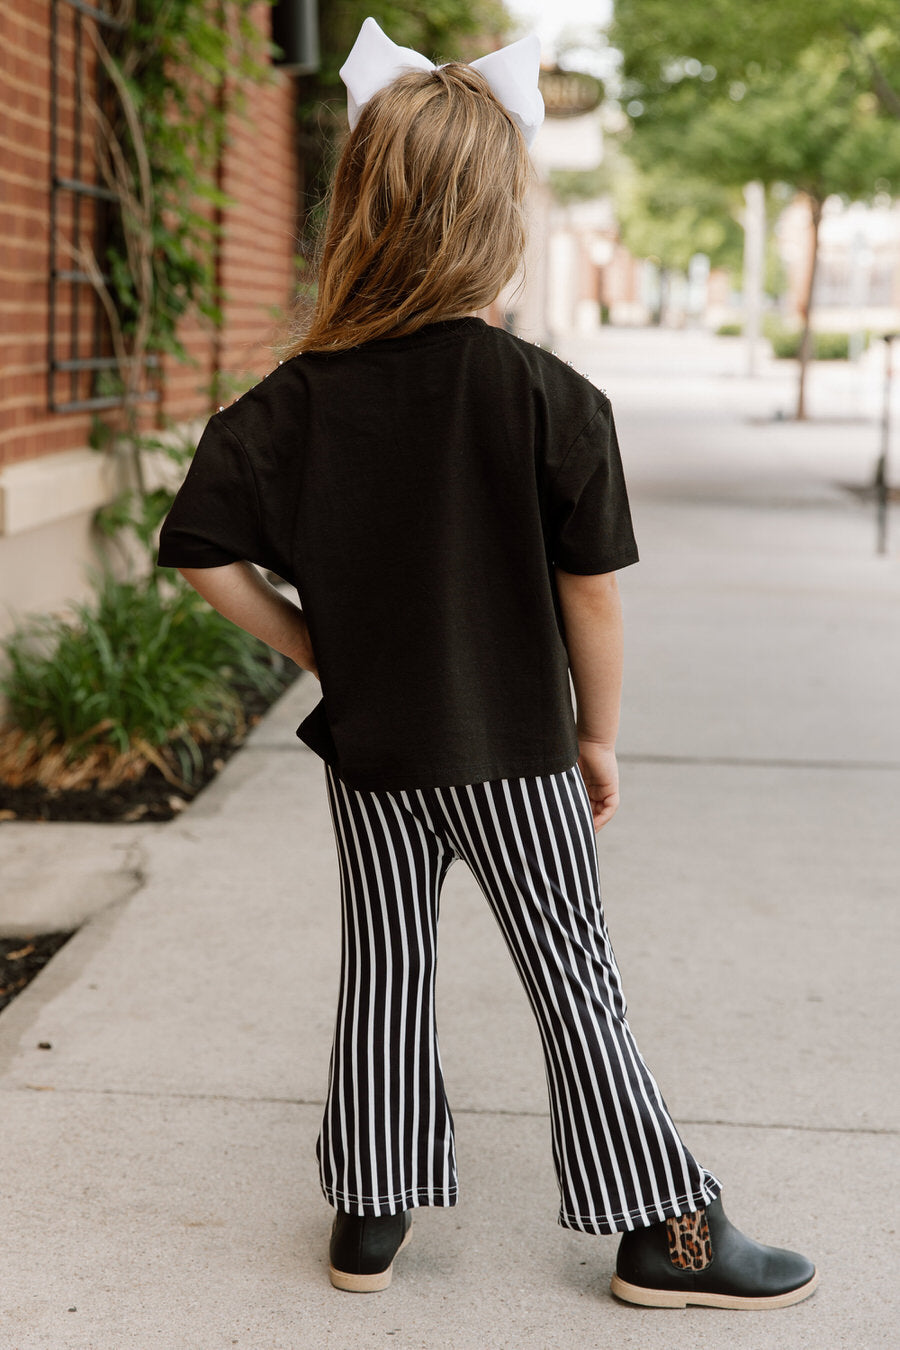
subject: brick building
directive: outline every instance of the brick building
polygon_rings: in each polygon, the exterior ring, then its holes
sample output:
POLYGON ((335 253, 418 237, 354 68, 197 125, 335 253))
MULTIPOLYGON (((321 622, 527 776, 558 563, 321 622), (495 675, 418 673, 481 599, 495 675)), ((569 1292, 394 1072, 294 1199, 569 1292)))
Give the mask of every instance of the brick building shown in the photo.
MULTIPOLYGON (((116 8, 102 0, 5 0, 0 7, 0 633, 25 611, 54 609, 85 590, 85 568, 97 560, 91 531, 94 513, 114 492, 107 457, 89 448, 90 429, 102 391, 95 376, 104 351, 95 293, 78 274, 77 239, 91 236, 103 187, 97 165, 96 132, 90 113, 99 74, 88 27, 116 8), (94 368, 70 369, 73 362, 95 361, 94 368)), ((218 372, 243 380, 265 373, 274 363, 272 347, 292 298, 299 201, 299 174, 296 131, 297 84, 290 74, 274 69, 270 81, 248 87, 243 115, 230 117, 228 141, 219 166, 219 179, 232 203, 224 210, 217 268, 225 296, 223 325, 217 331, 194 320, 185 323, 181 335, 196 365, 163 364, 157 398, 145 414, 152 425, 205 417, 212 409, 212 379, 218 372)), ((270 24, 269 4, 261 4, 253 17, 261 26, 270 24)))

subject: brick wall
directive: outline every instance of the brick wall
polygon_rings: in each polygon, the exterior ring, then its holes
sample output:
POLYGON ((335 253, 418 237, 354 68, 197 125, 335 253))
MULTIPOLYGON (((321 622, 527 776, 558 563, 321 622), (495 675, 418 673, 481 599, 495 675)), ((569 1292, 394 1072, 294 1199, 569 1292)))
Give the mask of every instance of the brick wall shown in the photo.
POLYGON ((278 74, 272 84, 249 88, 241 116, 230 117, 228 142, 222 165, 222 185, 231 202, 222 215, 223 231, 219 262, 223 299, 224 325, 216 340, 205 325, 194 319, 184 326, 181 337, 198 364, 195 368, 166 362, 164 413, 173 418, 192 416, 205 408, 215 367, 242 388, 268 372, 277 360, 272 348, 282 334, 293 292, 299 191, 294 84, 289 77, 278 74))
MULTIPOLYGON (((3 5, 0 33, 0 295, 0 466, 85 443, 89 422, 85 415, 55 415, 48 411, 48 345, 50 165, 50 0, 18 0, 17 6, 3 5)), ((66 14, 60 32, 61 67, 72 70, 72 15, 66 14)), ((71 78, 62 80, 60 98, 64 121, 72 125, 73 91, 71 78)), ((72 134, 61 140, 60 152, 67 165, 73 161, 72 134)), ((58 320, 68 326, 71 298, 66 296, 58 320)))
MULTIPOLYGON (((50 248, 50 40, 51 0, 16 0, 15 6, 2 4, 0 17, 0 466, 86 445, 90 415, 51 413, 48 408, 48 345, 50 248)), ((226 295, 224 330, 217 337, 196 319, 186 322, 182 336, 197 366, 165 365, 162 415, 177 419, 202 414, 210 408, 209 390, 217 357, 223 369, 242 379, 263 374, 275 362, 270 347, 277 330, 271 310, 287 308, 292 288, 297 204, 297 162, 294 140, 296 93, 291 78, 278 73, 272 84, 247 91, 247 125, 235 118, 223 166, 224 187, 236 201, 225 213, 221 273, 226 295)), ((60 153, 67 173, 74 153, 71 131, 74 113, 74 15, 69 5, 60 3, 60 153)), ((92 131, 86 118, 82 138, 83 176, 92 179, 92 131)), ((84 293, 81 300, 82 355, 89 340, 92 299, 84 293)), ((68 335, 72 296, 63 292, 57 322, 68 335)), ((259 6, 259 23, 268 24, 268 5, 259 6)))
POLYGON ((224 187, 236 204, 226 211, 222 277, 227 300, 222 364, 226 370, 263 374, 275 363, 271 345, 282 333, 294 283, 294 258, 297 251, 298 169, 292 108, 285 100, 291 86, 283 76, 283 84, 253 90, 246 120, 232 119, 231 141, 225 161, 224 187))

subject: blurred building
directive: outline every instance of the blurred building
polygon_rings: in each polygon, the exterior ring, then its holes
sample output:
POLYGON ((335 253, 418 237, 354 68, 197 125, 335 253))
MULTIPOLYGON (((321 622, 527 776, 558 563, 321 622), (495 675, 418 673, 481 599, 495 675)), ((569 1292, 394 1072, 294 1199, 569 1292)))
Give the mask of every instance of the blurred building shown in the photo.
POLYGON ((521 336, 551 347, 566 333, 588 334, 602 324, 643 325, 658 321, 662 311, 666 323, 703 323, 708 313, 727 311, 730 287, 726 273, 709 270, 708 259, 698 253, 687 276, 663 276, 654 261, 637 258, 622 244, 612 201, 608 194, 563 203, 553 189, 554 175, 593 174, 604 161, 604 130, 609 118, 601 105, 580 113, 554 106, 553 91, 544 81, 562 73, 542 71, 542 85, 548 114, 531 151, 535 175, 530 194, 530 231, 524 274, 508 287, 490 316, 510 323, 521 336))
POLYGON ((562 204, 551 185, 553 173, 591 173, 602 163, 604 150, 602 109, 594 106, 581 113, 554 103, 555 85, 544 82, 556 72, 542 72, 542 86, 548 115, 536 138, 531 157, 535 172, 529 195, 529 235, 524 270, 502 294, 496 312, 523 337, 550 347, 565 333, 593 331, 609 316, 612 306, 626 309, 634 303, 640 287, 640 265, 618 243, 617 226, 608 196, 562 204))
POLYGON ((602 160, 603 142, 599 110, 593 108, 581 115, 553 117, 553 105, 545 94, 548 115, 531 150, 535 174, 529 196, 529 236, 523 276, 514 280, 500 301, 509 321, 522 337, 551 346, 559 335, 580 326, 595 327, 599 320, 601 298, 598 288, 598 275, 593 253, 598 241, 615 228, 604 199, 563 206, 556 199, 549 180, 554 170, 581 172, 593 170, 602 160))
MULTIPOLYGON (((861 202, 847 203, 834 196, 825 203, 819 233, 818 259, 814 295, 814 326, 820 331, 859 332, 896 331, 900 326, 900 205, 883 198, 870 205, 861 202)), ((808 280, 812 244, 810 216, 806 201, 799 196, 782 214, 776 226, 776 238, 786 274, 785 312, 789 319, 798 321, 808 280)))
MULTIPOLYGON (((84 590, 86 566, 96 562, 91 518, 113 493, 108 456, 89 448, 93 418, 109 410, 102 377, 111 362, 108 333, 82 259, 81 243, 98 240, 107 188, 98 167, 96 122, 91 112, 101 78, 87 26, 106 23, 116 7, 101 0, 20 0, 4 7, 4 58, 0 68, 0 288, 2 311, 0 378, 0 627, 8 628, 14 613, 54 608, 84 590)), ((216 268, 225 302, 221 328, 187 322, 181 333, 194 364, 165 360, 151 386, 157 402, 146 405, 149 424, 205 417, 213 410, 215 375, 225 371, 261 375, 273 365, 271 345, 294 292, 298 210, 297 85, 285 69, 268 83, 247 87, 244 115, 231 117, 227 144, 218 167, 218 181, 232 202, 223 210, 216 268)), ((286 37, 299 7, 279 2, 273 11, 286 37)), ((272 10, 263 2, 253 16, 268 37, 272 10)))

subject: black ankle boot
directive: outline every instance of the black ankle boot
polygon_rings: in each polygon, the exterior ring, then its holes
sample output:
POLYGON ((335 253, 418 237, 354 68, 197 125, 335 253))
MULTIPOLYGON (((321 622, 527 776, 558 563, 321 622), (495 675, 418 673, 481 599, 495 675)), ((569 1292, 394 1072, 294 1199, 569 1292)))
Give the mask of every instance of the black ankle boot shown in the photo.
POLYGON ((725 1216, 720 1197, 701 1211, 622 1234, 611 1291, 625 1301, 650 1307, 683 1307, 694 1304, 735 1309, 761 1309, 787 1306, 807 1298, 816 1287, 818 1276, 814 1265, 798 1253, 761 1245, 743 1235, 725 1216))
POLYGON ((386 1289, 391 1281, 393 1260, 397 1253, 409 1240, 412 1217, 409 1211, 383 1216, 355 1216, 340 1211, 335 1215, 330 1244, 330 1280, 336 1288, 353 1292, 373 1292, 386 1289))

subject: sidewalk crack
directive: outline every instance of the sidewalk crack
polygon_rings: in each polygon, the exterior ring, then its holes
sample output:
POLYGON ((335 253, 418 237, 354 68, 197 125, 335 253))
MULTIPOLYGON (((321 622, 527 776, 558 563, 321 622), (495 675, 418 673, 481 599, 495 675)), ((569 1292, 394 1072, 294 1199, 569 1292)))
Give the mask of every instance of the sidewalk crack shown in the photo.
MULTIPOLYGON (((0 1093, 33 1092, 51 1092, 68 1095, 208 1102, 226 1102, 249 1105, 264 1104, 324 1108, 324 1099, 271 1095, 248 1096, 224 1092, 196 1092, 104 1087, 77 1087, 35 1083, 0 1083, 0 1093)), ((863 1135, 893 1137, 900 1135, 900 1127, 820 1125, 778 1121, 728 1120, 720 1118, 678 1118, 678 1129, 699 1127, 794 1132, 816 1135, 863 1135)), ((548 1120, 550 1111, 509 1108, 455 1107, 454 1117, 497 1117, 548 1120)))

